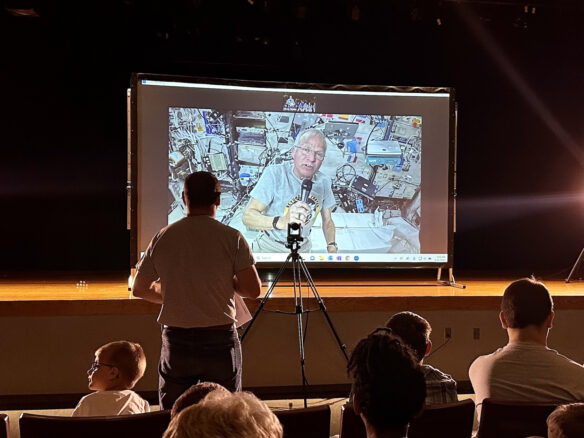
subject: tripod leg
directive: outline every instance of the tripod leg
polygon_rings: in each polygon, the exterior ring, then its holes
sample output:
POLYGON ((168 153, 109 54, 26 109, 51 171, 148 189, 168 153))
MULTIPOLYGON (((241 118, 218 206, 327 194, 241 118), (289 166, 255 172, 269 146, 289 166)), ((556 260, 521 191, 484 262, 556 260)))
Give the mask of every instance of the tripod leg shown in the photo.
POLYGON ((581 264, 584 257, 584 248, 583 248, 580 254, 570 272, 568 276, 565 281, 567 283, 569 283, 576 270, 581 264))
POLYGON ((302 387, 304 403, 305 409, 307 406, 306 378, 305 371, 305 353, 304 349, 303 326, 302 317, 303 311, 301 306, 297 306, 296 308, 298 331, 299 345, 300 363, 302 383, 302 387))
POLYGON ((265 295, 262 299, 258 308, 254 314, 251 320, 243 333, 240 338, 241 342, 242 342, 252 327, 255 321, 259 315, 261 311, 270 297, 283 272, 284 272, 286 266, 292 257, 289 254, 288 256, 276 275, 265 295))
POLYGON ((347 353, 347 349, 345 344, 341 340, 330 318, 325 306, 324 302, 317 291, 316 287, 312 278, 307 268, 302 259, 300 259, 299 264, 303 272, 306 277, 308 286, 309 286, 321 310, 324 315, 327 322, 335 338, 337 343, 347 362, 349 361, 349 357, 347 353))
POLYGON ((292 264, 294 283, 294 290, 295 312, 297 317, 298 337, 299 345, 300 363, 304 404, 305 409, 307 405, 306 376, 305 373, 305 355, 304 342, 303 323, 302 316, 304 312, 303 308, 302 293, 300 283, 301 279, 300 270, 300 262, 301 258, 297 257, 292 257, 292 264), (298 296, 296 286, 298 283, 298 296))

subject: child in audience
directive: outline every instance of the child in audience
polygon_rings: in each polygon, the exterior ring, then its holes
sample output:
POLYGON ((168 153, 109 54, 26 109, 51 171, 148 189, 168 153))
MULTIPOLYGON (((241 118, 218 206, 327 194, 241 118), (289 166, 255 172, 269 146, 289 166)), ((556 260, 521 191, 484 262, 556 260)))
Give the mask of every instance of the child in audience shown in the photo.
POLYGON ((572 403, 558 406, 547 418, 548 434, 548 438, 579 438, 584 437, 584 403, 572 403))
POLYGON ((193 385, 187 390, 174 402, 171 413, 171 419, 177 416, 181 411, 190 406, 198 403, 207 395, 211 392, 216 390, 222 393, 229 393, 229 390, 217 383, 213 382, 200 382, 200 383, 193 385))
POLYGON ((146 366, 146 359, 142 347, 136 343, 125 341, 116 341, 101 346, 95 353, 95 360, 87 372, 89 381, 88 388, 96 391, 83 397, 73 412, 72 416, 107 416, 124 415, 149 412, 150 408, 149 403, 143 399, 131 389, 144 374, 146 366))
POLYGON ((249 438, 282 438, 283 430, 279 420, 266 404, 251 393, 245 392, 212 391, 200 402, 186 408, 171 420, 163 438, 222 438, 226 437, 249 438))

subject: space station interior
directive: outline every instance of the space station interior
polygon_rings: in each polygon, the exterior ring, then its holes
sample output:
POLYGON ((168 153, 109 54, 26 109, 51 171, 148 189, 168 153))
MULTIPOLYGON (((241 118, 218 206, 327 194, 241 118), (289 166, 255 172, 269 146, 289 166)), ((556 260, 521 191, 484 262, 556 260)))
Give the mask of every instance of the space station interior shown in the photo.
MULTIPOLYGON (((187 214, 181 196, 184 179, 190 173, 202 170, 213 172, 220 180, 222 188, 221 203, 217 212, 217 219, 241 231, 248 241, 253 241, 259 231, 248 229, 242 222, 242 214, 250 199, 250 193, 267 166, 292 161, 291 150, 298 134, 306 128, 320 129, 326 137, 327 149, 320 171, 331 177, 336 206, 332 210, 339 252, 356 253, 420 253, 421 196, 422 116, 320 114, 295 112, 223 111, 208 109, 170 107, 169 112, 169 197, 168 223, 172 223, 187 214)), ((312 253, 327 252, 319 216, 314 224, 311 234, 312 253)))

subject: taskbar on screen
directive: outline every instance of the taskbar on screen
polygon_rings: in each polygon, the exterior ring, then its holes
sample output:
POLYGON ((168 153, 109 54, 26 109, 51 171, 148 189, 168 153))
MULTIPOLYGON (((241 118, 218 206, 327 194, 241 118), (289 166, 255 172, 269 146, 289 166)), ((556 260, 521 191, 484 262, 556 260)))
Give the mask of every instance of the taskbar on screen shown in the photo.
MULTIPOLYGON (((345 262, 380 263, 442 263, 447 262, 448 258, 447 254, 389 254, 347 253, 310 253, 306 254, 300 253, 300 255, 305 262, 345 262)), ((289 254, 286 253, 253 253, 257 262, 284 262, 289 254)))

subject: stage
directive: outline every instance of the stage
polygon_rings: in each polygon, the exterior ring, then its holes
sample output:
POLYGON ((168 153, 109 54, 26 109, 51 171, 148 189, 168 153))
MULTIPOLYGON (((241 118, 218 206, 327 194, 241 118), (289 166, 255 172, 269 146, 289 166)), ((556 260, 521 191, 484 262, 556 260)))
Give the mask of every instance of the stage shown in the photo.
MULTIPOLYGON (((486 310, 498 308, 503 291, 508 284, 520 276, 507 274, 497 276, 481 274, 466 274, 456 277, 456 286, 440 285, 430 273, 410 275, 406 272, 392 273, 376 272, 357 278, 350 272, 339 272, 334 276, 317 271, 313 276, 317 290, 329 311, 380 311, 398 308, 414 308, 420 310, 486 310)), ((80 273, 19 275, 5 275, 0 278, 0 316, 96 315, 105 314, 144 314, 157 313, 159 306, 132 297, 128 289, 128 276, 124 273, 80 273)), ((547 280, 542 278, 554 298, 555 309, 584 309, 584 282, 580 281, 547 280)), ((289 310, 292 305, 294 293, 292 282, 283 277, 275 286, 265 309, 289 310)), ((301 285, 302 296, 312 298, 312 293, 305 282, 301 285)), ((257 307, 258 300, 245 300, 252 313, 257 307)), ((262 290, 262 297, 272 283, 264 280, 262 290)), ((271 278, 269 273, 261 278, 271 278)))
MULTIPOLYGON (((156 363, 160 352, 160 328, 156 318, 161 306, 130 297, 127 273, 71 273, 59 275, 38 272, 34 274, 0 276, 0 330, 11 335, 1 341, 5 359, 0 366, 0 372, 12 376, 0 385, 4 406, 39 408, 70 406, 86 388, 85 371, 93 359, 93 353, 98 346, 116 339, 127 339, 140 342, 147 354, 148 369, 137 390, 148 393, 155 391, 158 379, 156 363), (34 361, 20 360, 31 355, 35 357, 34 361)), ((357 276, 355 271, 339 272, 333 276, 314 270, 313 275, 318 292, 342 341, 350 351, 359 340, 376 327, 382 326, 390 315, 403 310, 411 310, 427 318, 432 324, 432 338, 436 353, 428 362, 448 372, 458 383, 461 394, 473 392, 468 383, 468 366, 478 355, 488 353, 505 344, 506 336, 497 316, 504 287, 522 274, 483 275, 462 273, 455 278, 464 288, 437 285, 436 273, 380 271, 357 276)), ((243 344, 245 361, 244 386, 270 398, 291 397, 299 391, 298 338, 296 317, 278 312, 263 312, 243 344)), ((348 384, 345 361, 320 311, 305 317, 307 372, 311 386, 311 397, 331 397, 347 391, 348 384)), ((584 281, 567 283, 557 278, 540 276, 553 295, 556 315, 550 337, 550 346, 581 364, 584 360, 584 352, 577 336, 584 328, 584 281)), ((263 309, 294 312, 293 288, 289 279, 281 279, 263 309)), ((313 297, 303 303, 305 309, 319 309, 313 297)), ((245 300, 252 314, 258 308, 259 300, 245 300)), ((303 298, 313 293, 302 284, 303 298)), ((269 289, 269 282, 264 282, 263 294, 269 289)))

